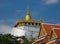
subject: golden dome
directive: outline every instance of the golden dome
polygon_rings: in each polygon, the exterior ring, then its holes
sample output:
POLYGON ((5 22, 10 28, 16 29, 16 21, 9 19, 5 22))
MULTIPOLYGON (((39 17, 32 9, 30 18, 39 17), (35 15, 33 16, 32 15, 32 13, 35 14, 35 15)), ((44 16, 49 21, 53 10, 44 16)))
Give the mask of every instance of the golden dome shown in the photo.
POLYGON ((31 20, 30 11, 29 7, 27 13, 26 17, 26 21, 27 21, 31 20))

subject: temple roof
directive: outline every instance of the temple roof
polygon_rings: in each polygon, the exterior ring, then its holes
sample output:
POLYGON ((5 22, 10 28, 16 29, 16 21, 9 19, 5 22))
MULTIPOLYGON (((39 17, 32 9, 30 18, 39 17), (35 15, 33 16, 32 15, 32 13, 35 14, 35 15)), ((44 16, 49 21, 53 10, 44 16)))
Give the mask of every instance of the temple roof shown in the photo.
MULTIPOLYGON (((19 26, 17 25, 22 26, 20 24, 25 23, 34 24, 38 24, 39 26, 40 23, 41 22, 33 19, 32 18, 30 14, 30 8, 27 9, 26 17, 24 18, 20 18, 22 19, 18 20, 14 26, 15 27, 19 26)), ((22 24, 24 25, 26 24, 22 24)))
POLYGON ((25 18, 21 18, 21 19, 17 21, 17 23, 20 22, 32 22, 41 23, 39 21, 32 19, 30 12, 30 8, 29 6, 26 13, 26 17, 25 18))
MULTIPOLYGON (((59 35, 60 31, 60 25, 58 25, 48 24, 42 23, 43 28, 39 30, 41 31, 39 32, 38 37, 39 39, 40 37, 39 33, 40 34, 42 29, 45 30, 43 31, 47 33, 47 35, 51 35, 51 32, 53 28, 54 30, 54 31, 57 36, 57 38, 60 38, 60 33, 59 35), (58 32, 59 32, 59 33, 58 34, 58 32)), ((40 26, 41 28, 41 25, 40 26)))
MULTIPOLYGON (((50 40, 50 38, 48 38, 51 37, 55 40, 53 40, 51 40, 54 41, 55 44, 55 41, 57 35, 57 38, 60 38, 60 25, 52 24, 50 24, 42 23, 42 25, 44 28, 45 32, 46 30, 47 35, 48 35, 50 36, 48 37, 46 38, 45 39, 46 36, 41 37, 43 38, 37 38, 39 39, 35 40, 36 41, 31 44, 37 44, 41 41, 39 40, 44 40, 48 39, 47 41, 47 44, 48 44, 48 42, 48 40, 50 40), (52 30, 53 32, 52 36, 51 35, 51 34, 52 30), (54 39, 54 35, 55 37, 55 39, 54 39), (53 34, 56 34, 56 36, 55 35, 53 34), (52 27, 51 28, 51 26, 52 26, 52 27)), ((41 25, 39 26, 41 27, 41 25)), ((39 33, 41 33, 40 31, 39 33)), ((51 41, 50 41, 49 41, 50 43, 51 41)), ((42 28, 42 29, 43 29, 43 28, 42 28)))
POLYGON ((57 38, 60 38, 60 27, 59 29, 57 28, 55 29, 54 30, 57 36, 57 38))
POLYGON ((55 33, 57 36, 57 38, 60 38, 60 33, 59 35, 60 31, 60 25, 56 25, 50 24, 43 24, 44 27, 46 32, 47 32, 48 35, 50 35, 51 31, 51 25, 52 27, 53 28, 55 33))

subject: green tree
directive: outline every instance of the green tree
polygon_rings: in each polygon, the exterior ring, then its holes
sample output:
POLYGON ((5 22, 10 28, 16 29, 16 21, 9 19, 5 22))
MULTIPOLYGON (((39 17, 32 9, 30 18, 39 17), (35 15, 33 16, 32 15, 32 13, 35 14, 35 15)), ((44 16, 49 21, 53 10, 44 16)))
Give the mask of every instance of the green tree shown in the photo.
POLYGON ((0 44, 30 44, 35 40, 33 38, 30 42, 25 36, 20 37, 16 37, 12 35, 8 34, 2 35, 4 34, 0 34, 0 44), (19 39, 19 40, 18 41, 18 39, 19 39), (21 42, 22 42, 23 43, 21 43, 21 42))

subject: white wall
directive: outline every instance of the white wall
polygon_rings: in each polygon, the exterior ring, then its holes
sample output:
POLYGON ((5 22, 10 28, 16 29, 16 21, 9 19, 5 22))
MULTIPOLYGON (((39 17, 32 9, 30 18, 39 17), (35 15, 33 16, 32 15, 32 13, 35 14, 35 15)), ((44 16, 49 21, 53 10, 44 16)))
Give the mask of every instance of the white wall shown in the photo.
POLYGON ((31 38, 31 34, 33 38, 35 38, 39 35, 38 34, 40 27, 36 27, 24 26, 19 26, 21 27, 14 28, 12 29, 11 34, 16 36, 20 36, 23 35, 30 39, 31 38), (33 32, 34 33, 32 33, 32 32, 33 32))

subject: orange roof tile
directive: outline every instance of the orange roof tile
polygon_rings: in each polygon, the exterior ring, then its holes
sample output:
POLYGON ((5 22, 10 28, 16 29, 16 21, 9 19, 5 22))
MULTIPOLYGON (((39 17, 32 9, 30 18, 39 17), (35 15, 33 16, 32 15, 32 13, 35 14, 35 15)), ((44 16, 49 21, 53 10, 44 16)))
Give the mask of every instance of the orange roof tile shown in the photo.
POLYGON ((54 29, 55 32, 57 36, 57 38, 60 38, 60 29, 54 29))
POLYGON ((60 25, 56 25, 50 24, 43 24, 44 27, 48 35, 50 35, 51 30, 51 26, 52 26, 58 38, 60 38, 60 25))
MULTIPOLYGON (((43 24, 43 26, 48 36, 49 35, 50 37, 51 34, 51 30, 53 26, 54 31, 59 39, 60 37, 60 26, 59 25, 47 24, 43 24), (51 28, 51 26, 52 26, 52 27, 51 28)), ((37 39, 39 40, 36 40, 34 44, 36 43, 37 44, 39 43, 41 38, 37 39)), ((48 42, 49 37, 48 37, 43 40, 46 42, 48 42)), ((55 44, 55 42, 51 42, 50 44, 55 44)), ((41 25, 40 26, 41 28, 41 25)), ((40 31, 39 32, 40 34, 40 31)))
MULTIPOLYGON (((44 28, 47 34, 47 35, 50 35, 51 34, 51 29, 52 29, 52 27, 58 29, 60 28, 60 25, 53 25, 53 24, 44 24, 42 23, 44 28), (51 26, 53 26, 51 27, 51 26)), ((40 31, 39 31, 40 34, 40 31)), ((41 27, 41 25, 40 26, 41 27)), ((38 36, 40 36, 38 35, 38 36)))
POLYGON ((51 29, 51 25, 45 24, 43 24, 45 30, 48 35, 50 35, 51 29))
MULTIPOLYGON (((43 26, 48 35, 50 35, 51 31, 51 26, 54 28, 57 35, 58 36, 60 37, 60 33, 59 35, 60 31, 60 25, 56 25, 50 24, 43 24, 43 26), (58 32, 59 32, 59 33, 58 34, 58 32)), ((40 33, 40 32, 39 31, 39 33, 40 33)))

